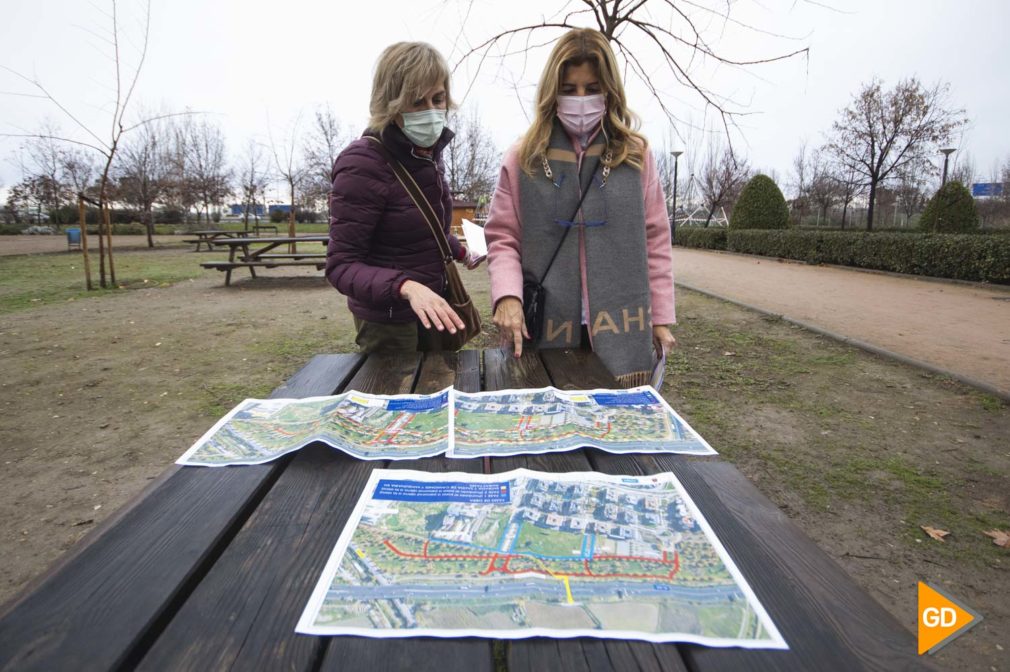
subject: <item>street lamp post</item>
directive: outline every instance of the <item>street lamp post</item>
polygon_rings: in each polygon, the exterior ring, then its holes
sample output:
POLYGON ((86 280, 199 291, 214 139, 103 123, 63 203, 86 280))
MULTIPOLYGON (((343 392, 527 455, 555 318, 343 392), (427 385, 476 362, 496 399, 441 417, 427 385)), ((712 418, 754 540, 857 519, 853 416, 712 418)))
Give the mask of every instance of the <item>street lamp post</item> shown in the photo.
POLYGON ((943 148, 939 150, 944 154, 944 163, 942 175, 941 187, 946 184, 948 171, 948 162, 950 154, 957 150, 954 148, 943 148))
POLYGON ((670 152, 674 159, 673 193, 671 220, 670 224, 671 228, 671 244, 674 240, 675 234, 676 218, 677 196, 678 168, 678 162, 679 156, 683 153, 682 149, 670 152))

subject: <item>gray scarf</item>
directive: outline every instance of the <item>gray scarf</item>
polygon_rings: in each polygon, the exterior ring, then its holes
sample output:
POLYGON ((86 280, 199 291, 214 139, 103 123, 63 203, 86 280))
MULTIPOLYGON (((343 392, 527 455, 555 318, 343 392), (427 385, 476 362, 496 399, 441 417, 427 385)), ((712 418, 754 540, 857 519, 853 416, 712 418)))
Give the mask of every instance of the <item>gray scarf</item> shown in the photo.
MULTIPOLYGON (((588 292, 588 327, 593 348, 620 385, 628 387, 649 383, 652 364, 652 326, 641 172, 624 163, 611 171, 603 184, 603 167, 596 171, 572 231, 568 234, 545 280, 545 318, 542 339, 536 344, 542 348, 578 348, 582 313, 580 239, 584 241, 588 292)), ((541 169, 531 177, 521 172, 519 201, 522 226, 522 265, 524 278, 540 280, 566 228, 565 218, 570 217, 581 195, 577 159, 569 138, 556 119, 546 156, 553 176, 549 179, 541 169)), ((583 155, 582 183, 605 149, 605 136, 601 132, 583 155)))

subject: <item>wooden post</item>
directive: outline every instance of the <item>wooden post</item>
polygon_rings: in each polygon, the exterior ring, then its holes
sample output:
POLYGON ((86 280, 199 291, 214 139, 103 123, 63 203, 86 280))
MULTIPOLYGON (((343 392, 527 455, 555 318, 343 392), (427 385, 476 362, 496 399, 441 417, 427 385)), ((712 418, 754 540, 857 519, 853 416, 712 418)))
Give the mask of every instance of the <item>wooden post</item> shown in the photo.
POLYGON ((83 196, 79 194, 78 200, 79 210, 79 223, 81 231, 81 250, 82 254, 86 279, 86 287, 87 291, 93 290, 90 266, 90 258, 88 252, 87 234, 86 225, 86 208, 83 196))
POLYGON ((114 268, 113 255, 111 236, 111 226, 110 209, 107 202, 103 198, 103 218, 106 228, 107 252, 108 256, 110 280, 112 286, 116 288, 116 281, 114 268))

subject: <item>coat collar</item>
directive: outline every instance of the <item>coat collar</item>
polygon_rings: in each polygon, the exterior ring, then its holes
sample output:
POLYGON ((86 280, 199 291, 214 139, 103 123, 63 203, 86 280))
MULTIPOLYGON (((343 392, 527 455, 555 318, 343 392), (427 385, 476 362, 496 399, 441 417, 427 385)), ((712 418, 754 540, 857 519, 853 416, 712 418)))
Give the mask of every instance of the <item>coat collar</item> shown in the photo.
MULTIPOLYGON (((417 165, 428 161, 413 152, 414 146, 396 123, 392 122, 379 132, 369 130, 363 134, 379 138, 395 157, 406 165, 417 165)), ((437 163, 440 159, 443 150, 454 137, 453 131, 446 127, 439 138, 431 149, 431 160, 437 163)))

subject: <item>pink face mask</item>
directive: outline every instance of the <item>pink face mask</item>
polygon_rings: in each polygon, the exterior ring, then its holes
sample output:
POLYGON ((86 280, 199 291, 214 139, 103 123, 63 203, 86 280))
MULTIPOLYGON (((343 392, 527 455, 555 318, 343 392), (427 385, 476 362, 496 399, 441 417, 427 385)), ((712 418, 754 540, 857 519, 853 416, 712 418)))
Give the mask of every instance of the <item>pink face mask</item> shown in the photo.
POLYGON ((600 123, 606 110, 605 94, 586 95, 588 96, 557 96, 557 114, 564 128, 573 136, 582 137, 594 131, 600 123))

